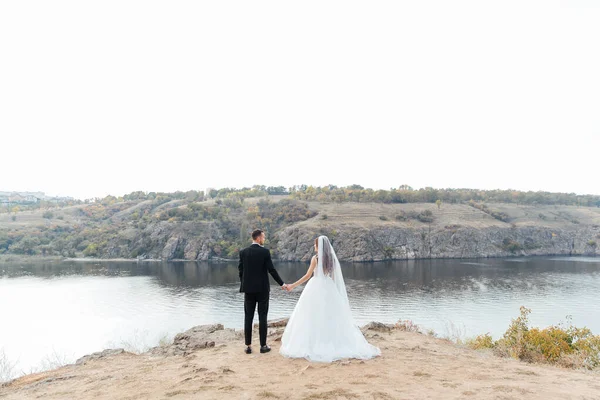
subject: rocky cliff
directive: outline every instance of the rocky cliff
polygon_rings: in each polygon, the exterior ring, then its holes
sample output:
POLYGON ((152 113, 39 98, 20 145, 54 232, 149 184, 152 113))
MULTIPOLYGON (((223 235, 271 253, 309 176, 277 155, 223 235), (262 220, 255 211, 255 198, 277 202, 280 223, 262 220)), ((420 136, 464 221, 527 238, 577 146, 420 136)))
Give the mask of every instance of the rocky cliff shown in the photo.
MULTIPOLYGON (((270 232, 268 245, 277 259, 284 261, 308 261, 313 253, 313 240, 320 235, 326 235, 331 239, 339 259, 349 261, 377 261, 395 259, 441 258, 469 258, 537 255, 597 255, 600 241, 600 208, 554 206, 522 207, 504 204, 491 205, 487 212, 463 204, 438 207, 431 204, 405 204, 401 205, 369 204, 324 204, 312 203, 312 207, 316 214, 313 218, 286 226, 274 232, 270 232), (504 216, 505 222, 490 215, 490 209, 504 216), (418 217, 427 210, 429 217, 423 222, 418 217)), ((130 247, 145 241, 146 257, 168 259, 211 260, 220 250, 220 244, 227 234, 215 224, 171 224, 164 222, 159 224, 148 226, 144 232, 138 232, 137 238, 130 247)))
MULTIPOLYGON (((329 236, 340 260, 355 261, 377 261, 394 259, 443 258, 469 258, 537 255, 596 255, 597 246, 595 240, 600 234, 600 228, 582 227, 575 229, 559 229, 525 226, 512 228, 491 227, 482 229, 472 228, 456 228, 436 230, 394 227, 379 227, 368 229, 357 227, 336 227, 331 230, 329 236)), ((319 234, 327 234, 327 232, 291 227, 279 232, 277 254, 279 259, 290 261, 300 260, 307 261, 313 255, 312 241, 319 234)))
POLYGON ((43 218, 43 213, 20 214, 15 222, 0 214, 0 254, 60 255, 72 257, 127 258, 171 260, 207 260, 236 259, 239 248, 250 244, 249 232, 255 227, 267 230, 267 244, 276 259, 287 261, 308 261, 313 253, 313 240, 320 235, 326 235, 331 239, 339 259, 349 261, 375 261, 397 259, 438 258, 469 258, 538 255, 597 255, 600 242, 600 208, 575 206, 459 203, 455 204, 411 203, 405 204, 363 203, 328 203, 282 200, 247 200, 237 204, 183 203, 180 199, 156 205, 146 202, 118 203, 111 208, 92 205, 60 209, 52 221, 43 218))

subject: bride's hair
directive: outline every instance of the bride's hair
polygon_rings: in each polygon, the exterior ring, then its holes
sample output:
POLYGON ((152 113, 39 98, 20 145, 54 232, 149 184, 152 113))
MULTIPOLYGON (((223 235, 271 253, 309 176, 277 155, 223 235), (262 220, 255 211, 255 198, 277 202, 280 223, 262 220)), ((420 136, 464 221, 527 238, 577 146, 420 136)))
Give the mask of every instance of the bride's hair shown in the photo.
MULTIPOLYGON (((333 272, 334 264, 333 256, 331 253, 331 246, 327 237, 323 235, 323 243, 324 243, 322 251, 322 259, 323 273, 326 275, 332 276, 333 272)), ((316 241, 318 249, 318 237, 316 241)))

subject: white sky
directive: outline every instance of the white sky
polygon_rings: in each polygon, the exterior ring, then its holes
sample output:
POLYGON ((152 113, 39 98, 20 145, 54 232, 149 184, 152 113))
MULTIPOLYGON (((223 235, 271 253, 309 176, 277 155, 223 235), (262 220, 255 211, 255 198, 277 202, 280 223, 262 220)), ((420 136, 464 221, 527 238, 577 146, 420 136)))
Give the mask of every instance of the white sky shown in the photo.
POLYGON ((542 190, 600 194, 597 155, 600 149, 600 8, 598 0, 488 1, 226 1, 5 1, 0 2, 0 190, 40 190, 50 194, 86 198, 135 191, 168 191, 254 185, 337 184, 389 189, 398 185, 542 190))

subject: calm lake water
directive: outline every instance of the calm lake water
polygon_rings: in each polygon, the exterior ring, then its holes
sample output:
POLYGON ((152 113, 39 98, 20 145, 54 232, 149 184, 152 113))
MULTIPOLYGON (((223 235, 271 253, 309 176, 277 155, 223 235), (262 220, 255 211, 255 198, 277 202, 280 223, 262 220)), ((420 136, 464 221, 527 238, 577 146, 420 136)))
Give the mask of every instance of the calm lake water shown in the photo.
MULTIPOLYGON (((74 360, 83 355, 110 347, 122 347, 141 350, 156 345, 162 337, 168 338, 195 325, 219 322, 230 328, 243 328, 243 295, 239 293, 237 263, 214 264, 194 263, 61 262, 32 264, 0 264, 0 356, 3 349, 7 358, 17 363, 14 372, 19 374, 74 360)), ((574 325, 590 327, 594 333, 600 333, 600 308, 597 303, 600 290, 600 258, 566 257, 467 260, 427 260, 374 263, 343 263, 342 267, 356 324, 362 325, 372 320, 391 323, 407 318, 427 329, 432 329, 440 336, 460 335, 465 337, 488 332, 495 338, 501 336, 522 305, 532 309, 531 324, 542 327, 563 322, 569 314, 574 325)), ((269 319, 289 316, 302 290, 286 293, 274 285, 271 294, 269 319)), ((286 282, 294 281, 306 272, 307 263, 278 263, 276 267, 286 282)))

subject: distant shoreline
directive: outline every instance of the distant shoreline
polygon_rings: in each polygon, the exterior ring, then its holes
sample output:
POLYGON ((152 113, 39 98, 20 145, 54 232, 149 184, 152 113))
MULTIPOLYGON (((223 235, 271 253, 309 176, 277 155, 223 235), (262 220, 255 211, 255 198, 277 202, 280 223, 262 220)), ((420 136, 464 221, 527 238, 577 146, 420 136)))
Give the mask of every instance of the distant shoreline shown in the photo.
POLYGON ((4 263, 25 262, 92 262, 96 263, 101 262, 151 262, 155 263, 168 262, 207 262, 212 263, 233 262, 238 260, 230 259, 217 258, 204 261, 181 259, 163 260, 165 259, 148 259, 126 258, 114 258, 72 257, 50 256, 26 255, 4 254, 0 254, 0 264, 4 263))
POLYGON ((107 258, 109 259, 101 258, 72 258, 56 256, 40 256, 18 255, 8 254, 6 255, 0 255, 0 263, 27 262, 70 262, 68 261, 77 262, 148 262, 161 262, 166 261, 159 259, 147 259, 107 258))
MULTIPOLYGON (((0 264, 26 262, 36 263, 45 262, 70 262, 93 263, 113 262, 152 263, 191 262, 217 264, 232 262, 236 262, 238 259, 232 259, 218 258, 206 260, 198 260, 176 259, 169 260, 159 259, 116 258, 92 258, 76 257, 70 258, 66 257, 54 256, 21 255, 5 254, 0 254, 0 264)), ((600 255, 592 255, 576 254, 572 255, 566 254, 537 254, 535 255, 488 257, 446 257, 424 258, 409 258, 383 260, 353 261, 340 260, 343 262, 366 264, 383 263, 388 262, 430 260, 473 260, 496 259, 521 259, 547 257, 563 257, 600 258, 600 255)), ((300 260, 287 260, 274 259, 274 263, 298 262, 302 263, 306 261, 300 260)))

